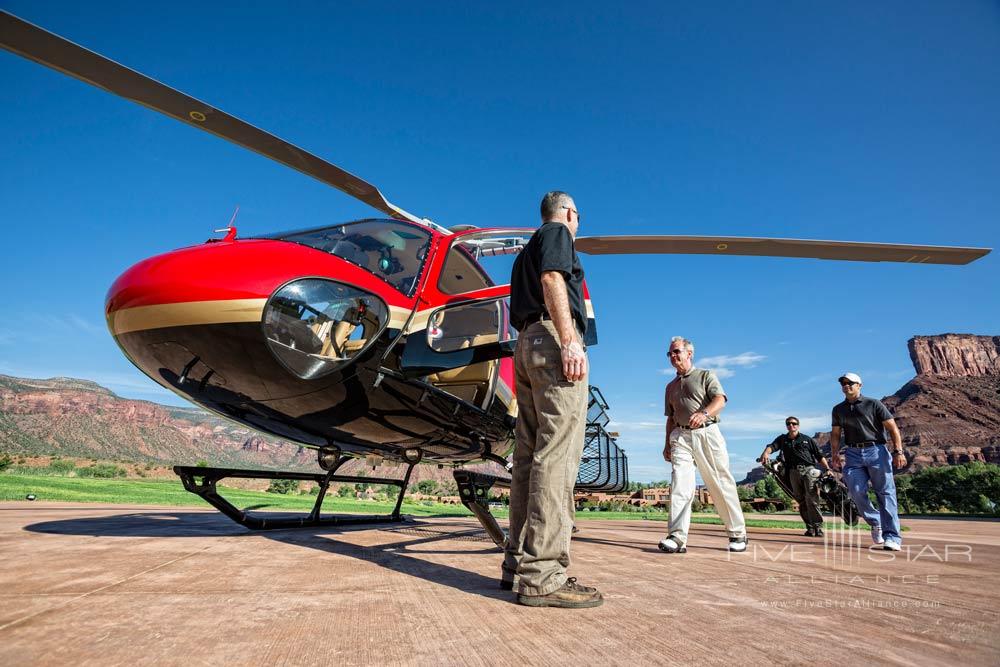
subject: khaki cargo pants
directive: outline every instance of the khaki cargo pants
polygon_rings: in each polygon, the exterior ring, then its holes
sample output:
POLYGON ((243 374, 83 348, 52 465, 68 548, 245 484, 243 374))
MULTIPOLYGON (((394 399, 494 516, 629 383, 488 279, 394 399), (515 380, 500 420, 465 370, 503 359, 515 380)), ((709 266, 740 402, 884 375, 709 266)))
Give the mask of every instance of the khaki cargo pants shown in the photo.
POLYGON ((589 379, 569 383, 563 375, 561 353, 556 329, 552 321, 541 321, 528 326, 519 337, 515 353, 515 375, 518 412, 510 498, 510 529, 506 546, 502 577, 508 581, 518 580, 518 592, 528 595, 545 595, 561 587, 566 581, 566 570, 570 564, 569 549, 573 522, 572 497, 584 444, 589 379))

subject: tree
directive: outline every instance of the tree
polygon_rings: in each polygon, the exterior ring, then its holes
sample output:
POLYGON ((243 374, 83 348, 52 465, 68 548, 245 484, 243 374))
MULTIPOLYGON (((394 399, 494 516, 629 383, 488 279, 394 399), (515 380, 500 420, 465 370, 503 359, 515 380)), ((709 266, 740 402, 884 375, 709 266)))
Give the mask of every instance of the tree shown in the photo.
POLYGON ((947 511, 971 513, 985 513, 1000 514, 1000 466, 981 462, 973 462, 960 465, 925 469, 912 475, 907 488, 908 500, 912 500, 924 511, 947 511))
POLYGON ((438 483, 432 479, 420 480, 416 485, 417 492, 426 495, 434 495, 438 488, 438 483))

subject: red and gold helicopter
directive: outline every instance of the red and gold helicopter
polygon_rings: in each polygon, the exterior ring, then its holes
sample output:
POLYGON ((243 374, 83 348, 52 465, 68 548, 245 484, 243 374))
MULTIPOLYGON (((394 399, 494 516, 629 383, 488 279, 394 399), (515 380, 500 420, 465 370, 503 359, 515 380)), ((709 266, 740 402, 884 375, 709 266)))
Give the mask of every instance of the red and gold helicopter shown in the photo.
MULTIPOLYGON (((110 287, 106 302, 107 325, 124 354, 151 379, 196 404, 245 425, 316 449, 325 474, 176 467, 185 485, 237 521, 255 529, 345 522, 344 518, 321 516, 322 497, 331 481, 389 482, 402 487, 395 509, 385 520, 396 520, 412 466, 422 461, 452 465, 484 460, 505 463, 517 414, 511 355, 518 335, 508 323, 509 261, 528 241, 534 229, 445 228, 391 204, 375 186, 316 156, 232 116, 3 11, 0 15, 0 43, 8 50, 249 149, 317 179, 368 204, 387 216, 242 239, 231 225, 223 238, 149 258, 128 269, 110 287), (309 479, 322 485, 319 499, 308 517, 261 518, 238 510, 217 494, 215 483, 226 476, 309 479), (403 480, 360 478, 334 474, 349 459, 361 455, 408 464, 403 480)), ((577 250, 589 254, 672 253, 805 257, 841 260, 965 264, 990 252, 986 249, 759 238, 684 236, 578 237, 577 250)), ((599 463, 593 479, 580 480, 583 488, 618 488, 628 479, 624 456, 602 426, 607 422, 604 399, 594 390, 591 403, 590 458, 599 463)), ((455 472, 463 498, 498 542, 503 536, 481 502, 494 477, 461 469, 455 472)), ((593 311, 586 287, 589 345, 597 342, 593 311)))

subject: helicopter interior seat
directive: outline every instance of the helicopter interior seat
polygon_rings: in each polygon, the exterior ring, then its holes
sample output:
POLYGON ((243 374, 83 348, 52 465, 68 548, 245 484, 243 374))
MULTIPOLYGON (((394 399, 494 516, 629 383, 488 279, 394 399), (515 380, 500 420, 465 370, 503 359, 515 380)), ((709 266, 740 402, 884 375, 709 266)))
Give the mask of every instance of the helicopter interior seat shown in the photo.
MULTIPOLYGON (((495 310, 491 308, 460 308, 450 312, 445 311, 438 325, 443 334, 454 335, 443 335, 434 341, 434 348, 443 351, 453 351, 499 341, 495 310)), ((446 370, 427 376, 427 381, 437 387, 470 402, 480 405, 484 403, 490 390, 495 372, 497 362, 493 360, 483 362, 446 370)))

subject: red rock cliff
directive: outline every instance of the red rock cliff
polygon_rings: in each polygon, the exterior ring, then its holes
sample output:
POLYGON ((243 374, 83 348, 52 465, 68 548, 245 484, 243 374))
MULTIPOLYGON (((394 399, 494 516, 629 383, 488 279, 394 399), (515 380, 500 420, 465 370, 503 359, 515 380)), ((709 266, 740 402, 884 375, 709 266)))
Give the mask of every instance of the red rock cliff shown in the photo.
POLYGON ((908 345, 910 356, 918 375, 949 376, 970 376, 975 377, 1000 376, 1000 336, 980 336, 968 334, 949 334, 933 336, 915 336, 909 340, 908 345))

